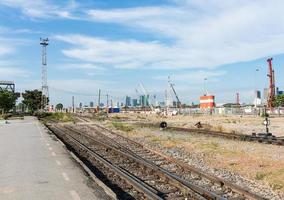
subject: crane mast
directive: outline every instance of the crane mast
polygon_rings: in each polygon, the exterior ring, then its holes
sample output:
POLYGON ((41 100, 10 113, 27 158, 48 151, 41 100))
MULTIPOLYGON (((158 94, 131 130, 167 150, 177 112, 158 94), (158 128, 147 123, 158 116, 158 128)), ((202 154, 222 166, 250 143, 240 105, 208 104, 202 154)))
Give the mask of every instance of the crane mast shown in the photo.
POLYGON ((170 76, 168 76, 168 82, 171 89, 172 89, 177 101, 177 107, 180 108, 181 106, 181 102, 177 94, 175 88, 174 90, 174 85, 175 84, 171 83, 170 78, 170 76))
POLYGON ((272 65, 272 58, 268 58, 270 59, 267 59, 268 65, 268 73, 270 74, 266 75, 269 77, 269 93, 268 100, 267 104, 269 108, 272 108, 273 106, 273 102, 275 98, 275 80, 274 71, 272 65))

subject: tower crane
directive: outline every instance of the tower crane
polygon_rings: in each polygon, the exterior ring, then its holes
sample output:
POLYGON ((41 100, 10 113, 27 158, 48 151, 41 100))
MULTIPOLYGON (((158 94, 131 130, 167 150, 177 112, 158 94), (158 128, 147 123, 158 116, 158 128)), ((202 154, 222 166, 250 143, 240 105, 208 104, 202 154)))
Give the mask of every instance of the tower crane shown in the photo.
POLYGON ((177 107, 180 108, 181 106, 181 102, 177 94, 175 88, 174 90, 174 85, 175 84, 171 83, 170 78, 170 76, 168 76, 168 82, 171 89, 172 89, 177 101, 177 107))
POLYGON ((139 83, 141 84, 139 84, 141 88, 143 93, 144 93, 146 100, 148 100, 148 101, 151 111, 154 111, 154 109, 150 101, 150 96, 146 89, 145 88, 142 82, 139 83))

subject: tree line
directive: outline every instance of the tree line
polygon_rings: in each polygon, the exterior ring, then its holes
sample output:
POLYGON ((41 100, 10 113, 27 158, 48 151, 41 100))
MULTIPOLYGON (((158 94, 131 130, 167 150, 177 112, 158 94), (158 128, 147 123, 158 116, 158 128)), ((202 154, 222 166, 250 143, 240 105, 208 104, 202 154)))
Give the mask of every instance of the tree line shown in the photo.
MULTIPOLYGON (((23 94, 22 92, 22 97, 23 99, 19 105, 25 113, 26 110, 27 111, 31 113, 38 111, 43 107, 42 102, 42 93, 41 91, 36 89, 37 90, 26 90, 23 94)), ((2 112, 2 114, 8 113, 10 111, 16 106, 16 100, 20 97, 20 93, 13 93, 12 91, 4 90, 0 90, 0 109, 2 112)), ((63 109, 63 105, 60 103, 56 105, 56 109, 59 110, 63 109)))

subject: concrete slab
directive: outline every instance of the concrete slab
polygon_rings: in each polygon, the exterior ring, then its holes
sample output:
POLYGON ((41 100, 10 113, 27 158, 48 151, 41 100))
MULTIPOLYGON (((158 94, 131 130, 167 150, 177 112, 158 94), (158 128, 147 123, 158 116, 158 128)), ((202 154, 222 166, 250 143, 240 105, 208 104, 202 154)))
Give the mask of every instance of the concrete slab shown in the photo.
POLYGON ((11 121, 7 124, 0 124, 0 199, 11 200, 39 200, 80 200, 103 199, 108 199, 108 197, 101 188, 95 189, 89 186, 91 182, 77 163, 73 160, 68 152, 59 141, 57 141, 49 135, 41 124, 34 117, 25 117, 25 120, 15 120, 11 121))

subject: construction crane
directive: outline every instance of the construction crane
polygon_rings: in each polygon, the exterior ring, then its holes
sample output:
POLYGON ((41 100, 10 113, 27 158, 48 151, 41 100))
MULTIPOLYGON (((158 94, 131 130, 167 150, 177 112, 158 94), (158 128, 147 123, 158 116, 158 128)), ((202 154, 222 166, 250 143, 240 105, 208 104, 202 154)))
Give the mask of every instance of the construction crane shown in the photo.
POLYGON ((169 75, 168 78, 168 82, 171 89, 172 89, 177 101, 177 107, 180 108, 181 106, 181 101, 180 101, 178 96, 174 88, 174 84, 172 82, 171 84, 170 77, 169 75))
POLYGON ((274 107, 273 106, 273 102, 275 98, 275 80, 274 71, 272 65, 272 60, 274 59, 270 58, 268 60, 267 58, 268 66, 268 75, 267 75, 269 78, 269 93, 267 105, 270 108, 274 107))
POLYGON ((143 93, 144 93, 146 99, 146 103, 148 99, 148 102, 151 109, 151 111, 154 111, 154 109, 150 101, 150 96, 148 92, 145 88, 142 82, 139 83, 139 84, 141 88, 143 93))

